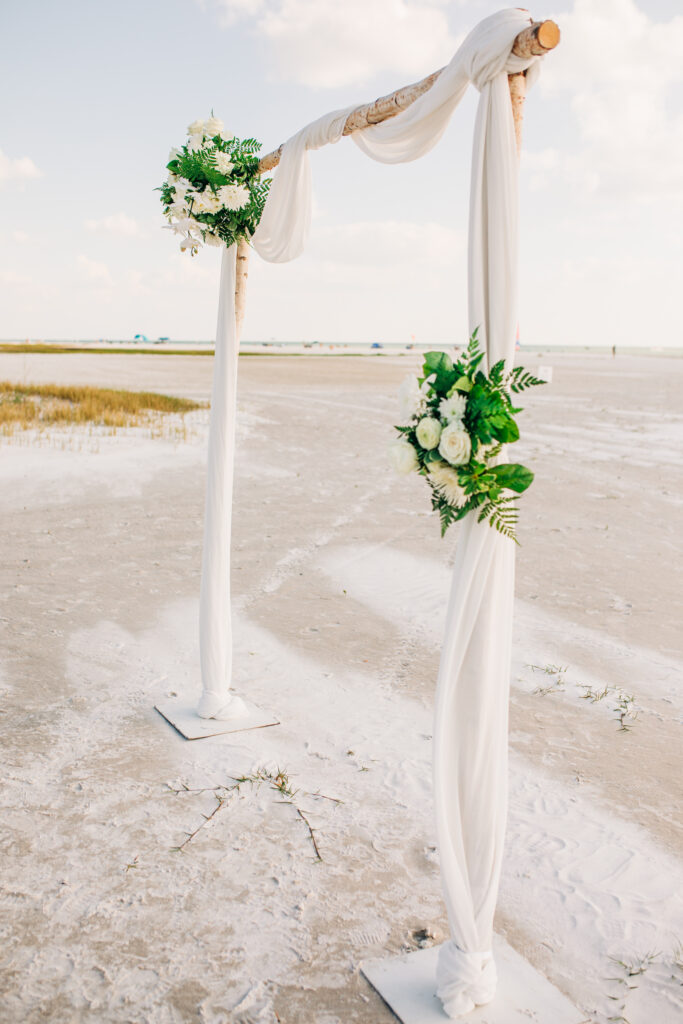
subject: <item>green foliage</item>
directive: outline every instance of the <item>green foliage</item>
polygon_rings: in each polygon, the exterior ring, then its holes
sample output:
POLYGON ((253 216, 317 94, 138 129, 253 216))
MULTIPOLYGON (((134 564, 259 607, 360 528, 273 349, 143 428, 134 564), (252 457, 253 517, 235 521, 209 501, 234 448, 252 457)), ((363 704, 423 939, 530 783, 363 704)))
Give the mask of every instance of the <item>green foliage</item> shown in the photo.
POLYGON ((515 534, 518 518, 518 509, 513 498, 504 497, 497 500, 490 500, 484 504, 478 516, 478 523, 488 519, 489 524, 500 533, 518 543, 515 534))
POLYGON ((520 367, 507 371, 505 360, 498 360, 487 373, 482 368, 485 357, 475 329, 465 350, 455 364, 447 353, 436 351, 425 353, 421 386, 427 380, 425 415, 441 420, 439 408, 443 399, 459 393, 466 401, 461 427, 470 435, 471 455, 467 465, 451 466, 437 448, 427 451, 420 446, 416 432, 417 416, 410 425, 396 426, 397 431, 415 450, 420 473, 427 478, 431 491, 432 508, 439 513, 442 537, 450 525, 472 512, 476 512, 479 522, 486 521, 501 534, 516 541, 518 515, 517 496, 526 491, 534 479, 533 471, 518 463, 496 463, 504 446, 519 440, 519 430, 515 417, 522 410, 513 406, 510 395, 545 382, 520 367), (442 491, 429 469, 440 462, 452 475, 442 491))
POLYGON ((534 376, 528 372, 522 367, 517 367, 512 370, 507 379, 510 388, 513 392, 518 393, 531 387, 541 385, 548 382, 534 376))
POLYGON ((530 485, 533 481, 534 475, 532 471, 520 464, 508 463, 493 467, 490 472, 495 476, 498 483, 501 487, 519 493, 523 493, 530 485))
POLYGON ((424 379, 435 374, 435 380, 432 388, 440 395, 446 395, 458 376, 454 369, 450 356, 445 352, 426 352, 423 367, 424 379))
POLYGON ((433 510, 437 511, 440 517, 441 537, 443 538, 449 526, 451 525, 462 517, 462 511, 445 501, 439 492, 432 486, 431 502, 433 510))

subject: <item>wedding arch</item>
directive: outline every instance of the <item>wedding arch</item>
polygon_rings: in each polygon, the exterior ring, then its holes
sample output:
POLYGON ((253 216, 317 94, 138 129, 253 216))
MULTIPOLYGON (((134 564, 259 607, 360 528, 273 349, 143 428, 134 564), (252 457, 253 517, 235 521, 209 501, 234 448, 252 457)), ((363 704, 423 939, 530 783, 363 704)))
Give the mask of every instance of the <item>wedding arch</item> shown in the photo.
MULTIPOLYGON (((311 173, 307 152, 349 135, 368 156, 383 163, 395 163, 418 159, 436 145, 470 83, 480 92, 474 133, 468 243, 468 302, 470 331, 477 327, 488 367, 501 359, 512 365, 517 317, 517 175, 525 91, 537 77, 542 57, 559 43, 559 30, 553 21, 534 22, 522 9, 507 9, 485 19, 473 29, 448 65, 423 79, 364 106, 335 111, 310 124, 260 161, 261 174, 277 168, 261 220, 250 242, 262 258, 272 262, 289 261, 303 252, 311 220, 311 173)), ((506 818, 508 701, 514 579, 514 545, 470 513, 465 519, 458 543, 436 694, 434 737, 434 783, 438 846, 451 939, 441 947, 437 975, 438 994, 448 1015, 458 1017, 494 997, 496 974, 491 947, 506 818)), ((206 719, 234 719, 245 713, 244 701, 231 691, 230 544, 238 346, 245 305, 250 244, 245 239, 223 249, 210 426, 206 507, 200 602, 200 653, 203 691, 197 714, 206 719)))

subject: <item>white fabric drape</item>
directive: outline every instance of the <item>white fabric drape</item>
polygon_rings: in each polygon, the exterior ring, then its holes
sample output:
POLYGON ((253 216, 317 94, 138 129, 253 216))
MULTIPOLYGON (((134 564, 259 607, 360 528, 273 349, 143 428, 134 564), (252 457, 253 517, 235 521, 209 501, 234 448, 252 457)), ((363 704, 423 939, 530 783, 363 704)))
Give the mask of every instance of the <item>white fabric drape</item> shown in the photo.
MULTIPOLYGON (((452 937, 440 950, 436 989, 449 1016, 457 1017, 494 998, 497 974, 491 951, 493 921, 501 867, 507 809, 507 748, 509 677, 514 580, 514 545, 471 514, 463 525, 456 556, 435 703, 434 746, 435 811, 442 880, 452 937)), ((471 82, 481 91, 474 134, 471 180, 468 267, 469 331, 477 327, 490 366, 500 358, 513 361, 517 294, 517 151, 507 75, 531 67, 526 82, 532 82, 538 71, 538 60, 525 60, 510 54, 513 41, 529 20, 523 12, 509 9, 485 20, 472 31, 433 87, 402 114, 354 136, 355 142, 373 158, 389 163, 413 159, 426 153, 442 135, 450 115, 471 82)))
POLYGON ((226 719, 243 716, 247 711, 245 703, 230 691, 232 667, 232 638, 230 596, 230 550, 236 415, 236 395, 238 342, 235 312, 236 249, 234 245, 223 250, 212 386, 200 600, 199 634, 202 683, 202 696, 197 710, 200 717, 226 719))
MULTIPOLYGON (((492 926, 500 873, 506 814, 508 696, 514 569, 514 544, 471 515, 466 519, 459 539, 437 688, 434 735, 435 806, 442 878, 452 937, 440 950, 437 990, 448 1014, 456 1017, 493 998, 497 979, 491 951, 492 926)), ((514 39, 531 21, 524 12, 511 8, 488 18, 475 27, 432 88, 401 114, 352 135, 354 142, 370 157, 388 163, 411 161, 427 153, 441 137, 454 110, 471 82, 481 91, 473 147, 468 267, 470 329, 477 327, 490 364, 501 358, 512 360, 516 319, 517 203, 517 159, 507 75, 528 69, 527 85, 538 72, 538 58, 520 59, 510 53, 514 39)), ((306 127, 284 145, 280 163, 253 245, 266 260, 282 263, 303 251, 311 216, 311 184, 307 150, 339 139, 348 110, 334 112, 306 127)), ((226 583, 214 580, 205 552, 204 571, 213 577, 203 588, 205 612, 213 600, 225 601, 226 583)), ((229 490, 225 479, 221 486, 222 522, 227 522, 229 490)), ((222 300, 227 308, 234 291, 234 279, 222 281, 222 300)), ((214 638, 219 679, 227 662, 214 638)), ((224 629, 230 624, 224 608, 221 614, 224 629)), ((207 545, 212 545, 207 515, 207 545)))
POLYGON ((346 119, 354 108, 350 107, 323 116, 300 131, 284 144, 280 160, 259 226, 252 239, 252 244, 261 257, 270 262, 287 262, 299 256, 304 250, 310 229, 312 197, 312 186, 310 164, 307 152, 340 140, 346 119))

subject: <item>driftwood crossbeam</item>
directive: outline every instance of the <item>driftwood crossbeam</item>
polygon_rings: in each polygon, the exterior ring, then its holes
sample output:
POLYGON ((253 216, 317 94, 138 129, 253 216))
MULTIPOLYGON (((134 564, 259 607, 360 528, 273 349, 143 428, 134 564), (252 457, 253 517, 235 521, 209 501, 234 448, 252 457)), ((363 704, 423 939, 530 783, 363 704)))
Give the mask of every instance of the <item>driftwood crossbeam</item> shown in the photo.
MULTIPOLYGON (((401 88, 372 102, 358 107, 348 115, 342 134, 346 136, 397 115, 430 89, 445 69, 441 68, 418 82, 401 88)), ((517 36, 512 47, 512 52, 519 57, 542 56, 557 46, 560 40, 560 30, 553 20, 532 23, 517 36)), ((235 308, 238 337, 244 316, 248 270, 249 244, 243 239, 238 243, 237 254, 235 308)), ((508 75, 518 154, 521 150, 522 117, 525 94, 525 73, 508 75)), ((278 148, 262 158, 259 164, 259 171, 264 174, 278 165, 283 147, 282 143, 278 148)))

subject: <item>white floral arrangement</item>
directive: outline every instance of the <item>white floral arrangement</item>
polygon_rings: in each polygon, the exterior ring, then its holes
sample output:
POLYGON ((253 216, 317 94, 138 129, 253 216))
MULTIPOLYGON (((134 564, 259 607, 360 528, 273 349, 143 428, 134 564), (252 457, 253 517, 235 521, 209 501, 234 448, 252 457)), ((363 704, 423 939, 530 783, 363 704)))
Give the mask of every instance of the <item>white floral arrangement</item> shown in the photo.
POLYGON ((401 437, 390 447, 394 466, 399 473, 406 474, 416 471, 425 477, 431 489, 432 507, 439 513, 442 537, 450 525, 474 510, 478 510, 478 521, 486 520, 499 532, 516 541, 515 531, 518 515, 517 496, 526 490, 533 480, 533 473, 521 464, 504 462, 501 457, 503 446, 518 440, 519 432, 514 416, 522 410, 513 407, 510 395, 545 382, 518 367, 506 373, 504 360, 494 364, 487 376, 479 367, 485 355, 480 351, 475 329, 464 355, 455 364, 445 352, 428 352, 425 357, 422 378, 406 377, 399 391, 401 425, 395 427, 401 437))
POLYGON ((164 212, 171 230, 183 236, 180 249, 195 255, 203 243, 214 246, 231 245, 243 238, 250 239, 258 226, 270 187, 270 179, 262 180, 258 173, 260 144, 254 139, 241 140, 225 130, 223 122, 212 114, 206 121, 196 120, 188 128, 188 138, 183 147, 171 149, 167 164, 168 177, 159 189, 164 212))

